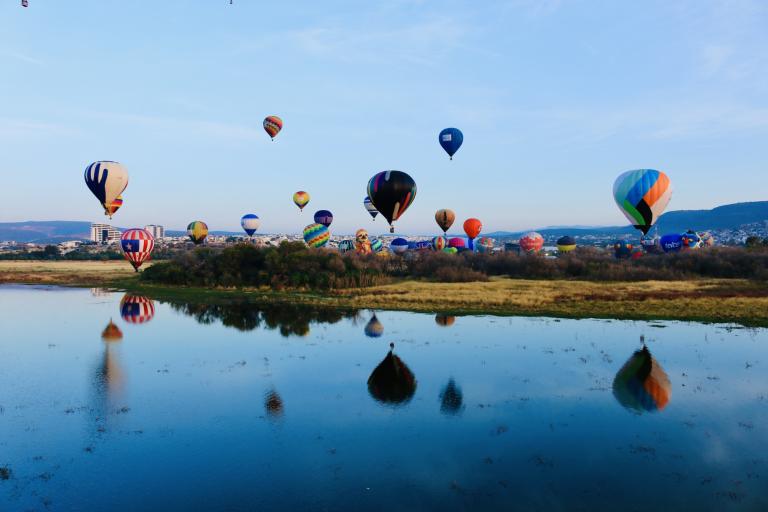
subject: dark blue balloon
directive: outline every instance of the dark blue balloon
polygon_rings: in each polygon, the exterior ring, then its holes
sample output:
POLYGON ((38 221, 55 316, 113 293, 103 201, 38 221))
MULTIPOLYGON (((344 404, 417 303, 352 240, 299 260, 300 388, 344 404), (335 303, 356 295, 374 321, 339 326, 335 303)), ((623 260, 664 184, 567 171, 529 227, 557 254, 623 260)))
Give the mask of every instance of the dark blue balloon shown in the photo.
POLYGON ((333 220, 333 216, 331 212, 327 210, 320 210, 314 213, 314 219, 315 223, 321 224, 325 226, 326 228, 330 226, 333 220))
POLYGON ((463 142, 463 134, 458 128, 446 128, 441 131, 439 135, 439 142, 442 147, 448 154, 450 158, 457 152, 463 142))
POLYGON ((680 251, 683 246, 683 239, 682 235, 678 234, 668 234, 661 237, 660 244, 665 253, 674 252, 680 251))

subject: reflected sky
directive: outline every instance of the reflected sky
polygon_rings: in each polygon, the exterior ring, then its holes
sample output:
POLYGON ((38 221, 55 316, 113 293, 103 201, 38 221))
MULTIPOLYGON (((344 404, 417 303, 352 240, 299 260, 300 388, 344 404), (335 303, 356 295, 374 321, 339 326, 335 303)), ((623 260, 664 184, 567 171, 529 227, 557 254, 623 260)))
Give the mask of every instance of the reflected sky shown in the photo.
POLYGON ((264 307, 246 303, 207 305, 168 303, 141 296, 48 287, 0 286, 0 466, 9 468, 9 480, 0 480, 0 510, 102 510, 106 509, 309 510, 597 510, 634 509, 768 510, 768 375, 768 331, 691 323, 464 316, 449 320, 433 315, 382 311, 374 313, 382 336, 369 337, 372 312, 264 307), (123 315, 127 303, 136 314, 123 315))

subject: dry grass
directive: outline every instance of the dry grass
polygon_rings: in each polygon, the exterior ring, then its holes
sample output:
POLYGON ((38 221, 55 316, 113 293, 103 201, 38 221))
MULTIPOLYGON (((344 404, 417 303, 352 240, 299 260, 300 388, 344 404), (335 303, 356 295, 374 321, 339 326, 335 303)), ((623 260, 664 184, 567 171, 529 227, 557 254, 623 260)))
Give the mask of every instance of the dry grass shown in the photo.
MULTIPOLYGON (((411 281, 362 289, 344 290, 326 295, 256 291, 175 289, 171 287, 150 287, 151 293, 204 297, 220 295, 247 294, 255 300, 297 302, 330 306, 440 312, 587 317, 696 320, 768 325, 768 288, 764 283, 732 279, 671 281, 609 282, 554 280, 528 280, 493 278, 487 282, 461 283, 439 283, 411 281)), ((0 282, 30 283, 141 288, 135 280, 136 275, 127 262, 0 261, 0 282)))

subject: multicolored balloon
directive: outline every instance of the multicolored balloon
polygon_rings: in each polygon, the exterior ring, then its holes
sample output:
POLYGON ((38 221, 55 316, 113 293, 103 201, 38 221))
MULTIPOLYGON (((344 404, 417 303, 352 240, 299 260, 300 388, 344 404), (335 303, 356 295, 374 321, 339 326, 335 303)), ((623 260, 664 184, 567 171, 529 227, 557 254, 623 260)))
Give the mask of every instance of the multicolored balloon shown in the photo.
POLYGON ((306 205, 307 205, 310 200, 310 196, 307 192, 303 191, 297 191, 293 196, 293 201, 299 208, 301 212, 306 205))
POLYGON ((351 240, 346 239, 348 240, 343 240, 339 242, 338 247, 339 252, 341 253, 345 253, 353 250, 354 248, 354 242, 351 240))
POLYGON ((495 243, 494 239, 487 237, 482 237, 475 243, 478 252, 483 253, 488 253, 492 252, 494 247, 495 243))
POLYGON ((576 240, 571 236, 566 236, 559 238, 556 242, 557 248, 560 253, 566 253, 575 250, 576 246, 576 240))
POLYGON ((384 332, 384 328, 383 324, 379 321, 377 317, 374 313, 365 327, 364 330, 365 335, 369 337, 377 338, 382 336, 384 332))
POLYGON ((146 230, 139 228, 126 230, 121 236, 121 247, 125 257, 132 265, 137 273, 139 267, 146 261, 150 259, 155 243, 153 236, 146 230))
POLYGON ((682 249, 683 245, 683 240, 682 235, 674 233, 675 234, 666 234, 661 237, 660 242, 661 247, 665 253, 671 253, 678 252, 682 249))
POLYGON ((446 238, 442 236, 437 236, 432 239, 432 246, 433 250, 438 251, 440 251, 447 247, 447 243, 448 243, 446 238))
POLYGON ((632 253, 633 245, 629 241, 625 240, 616 240, 613 245, 614 251, 614 255, 616 259, 629 259, 632 253))
POLYGON ((192 221, 187 227, 187 234, 191 241, 196 245, 201 244, 206 238, 208 234, 208 228, 207 224, 201 221, 192 221))
POLYGON ((314 215, 314 219, 315 223, 321 224, 329 228, 333 220, 333 214, 328 210, 318 210, 314 215))
POLYGON ((121 194, 110 204, 105 207, 105 215, 108 215, 111 220, 112 216, 114 215, 123 204, 123 200, 121 194))
POLYGON ((541 234, 534 232, 529 232, 519 239, 519 243, 520 247, 525 253, 534 254, 540 252, 544 244, 544 240, 541 234))
POLYGON ((367 195, 364 199, 363 203, 366 210, 371 216, 374 221, 379 212, 378 211, 373 205, 369 197, 367 195))
POLYGON ((624 172, 616 180, 613 187, 614 199, 621 210, 634 227, 646 234, 661 215, 669 202, 671 195, 671 185, 668 176, 663 172, 651 169, 641 169, 624 172))
POLYGON ((305 227, 303 231, 303 237, 308 246, 314 248, 319 248, 325 246, 328 242, 330 238, 330 233, 327 227, 321 224, 314 223, 305 227))
POLYGON ((408 241, 403 238, 395 238, 390 244, 390 248, 393 253, 398 254, 402 254, 407 251, 408 247, 408 241))
POLYGON ((441 209, 436 211, 435 216, 435 220, 439 227, 443 230, 444 234, 449 230, 455 220, 455 214, 452 210, 448 209, 441 209))
POLYGON ((689 250, 698 249, 701 247, 702 243, 701 237, 695 232, 690 230, 683 234, 682 233, 683 250, 689 250))
POLYGON ((153 318, 155 313, 154 302, 147 297, 139 295, 134 295, 130 293, 126 293, 121 300, 120 305, 120 311, 122 319, 128 323, 137 324, 142 324, 148 322, 153 318))
POLYGON ((371 250, 375 253, 376 253, 380 252, 383 248, 383 244, 382 240, 377 238, 378 239, 371 239, 370 242, 371 250))
POLYGON ((371 253, 372 249, 370 240, 368 232, 366 230, 361 228, 356 231, 355 236, 355 250, 357 254, 366 255, 371 253))
POLYGON ((277 116, 272 115, 265 118, 263 124, 264 129, 273 140, 281 130, 283 126, 283 122, 281 118, 277 116))
POLYGON ((453 156, 461 146, 463 142, 463 134, 458 128, 444 128, 439 135, 439 143, 449 156, 451 160, 453 156))
POLYGON ((394 232, 393 222, 400 218, 415 199, 417 188, 413 179, 405 172, 394 170, 379 172, 369 180, 367 191, 373 205, 387 220, 390 226, 390 232, 394 232))
POLYGON ((671 393, 671 384, 668 376, 659 363, 652 356, 647 347, 643 346, 641 350, 636 351, 617 373, 613 383, 613 394, 617 401, 625 408, 640 413, 662 411, 670 401, 671 393))
POLYGON ((254 214, 250 213, 245 215, 241 219, 241 226, 248 235, 248 236, 252 236, 258 230, 260 226, 260 220, 258 216, 254 214))
POLYGON ((122 164, 111 161, 96 161, 87 166, 84 173, 85 182, 89 189, 99 201, 103 209, 108 212, 110 207, 123 192, 127 186, 129 179, 127 170, 122 164))

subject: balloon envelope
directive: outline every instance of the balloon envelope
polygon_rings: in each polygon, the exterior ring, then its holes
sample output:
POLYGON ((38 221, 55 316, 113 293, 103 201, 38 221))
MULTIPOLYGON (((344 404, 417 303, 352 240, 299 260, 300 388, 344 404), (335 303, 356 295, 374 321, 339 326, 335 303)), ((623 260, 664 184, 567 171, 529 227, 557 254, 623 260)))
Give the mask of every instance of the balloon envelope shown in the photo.
POLYGON ((363 201, 364 206, 366 210, 371 216, 374 220, 378 214, 378 210, 374 207, 369 197, 367 196, 366 196, 363 201))
POLYGON ((627 259, 631 256, 632 252, 633 246, 629 241, 625 240, 618 240, 613 243, 614 252, 614 256, 618 259, 627 259))
POLYGON ((154 248, 155 242, 153 237, 148 231, 138 228, 126 230, 121 236, 121 248, 126 259, 131 263, 136 271, 145 261, 149 259, 154 248))
POLYGON ((432 239, 432 246, 433 250, 438 251, 443 250, 446 246, 447 248, 447 243, 448 243, 446 238, 442 236, 437 236, 432 239))
POLYGON ((465 232, 469 239, 473 239, 477 237, 480 233, 482 229, 482 224, 480 220, 475 218, 469 218, 464 222, 463 227, 465 232))
POLYGON ((330 237, 330 233, 327 227, 321 224, 315 223, 305 227, 303 231, 303 238, 309 247, 318 248, 322 247, 328 243, 330 237))
POLYGON ((307 192, 303 191, 297 191, 293 196, 293 202, 298 206, 301 211, 310 200, 310 196, 307 192))
POLYGON ((122 319, 129 323, 140 324, 148 322, 153 318, 155 313, 154 302, 148 297, 126 293, 121 300, 120 305, 120 311, 122 319))
POLYGON ((339 242, 338 247, 339 252, 343 253, 348 252, 354 249, 354 242, 351 240, 343 240, 339 242))
POLYGON ((559 252, 563 253, 573 251, 576 247, 576 240, 571 236, 564 236, 555 241, 559 252))
POLYGON ((400 217, 414 201, 417 190, 414 180, 407 174, 401 171, 392 170, 381 172, 373 176, 369 181, 367 189, 368 195, 377 211, 387 219, 391 227, 390 231, 394 232, 393 222, 400 218, 400 217))
POLYGON ((682 235, 683 250, 697 249, 701 247, 702 243, 701 237, 697 233, 692 231, 688 231, 682 235))
POLYGON ((416 390, 416 381, 414 375, 404 362, 390 350, 388 354, 373 371, 368 380, 368 390, 372 397, 378 401, 390 405, 402 405, 410 401, 416 390))
POLYGON ((640 243, 644 251, 651 254, 658 254, 663 252, 660 242, 660 238, 657 236, 642 235, 640 239, 640 243))
POLYGON ((333 216, 331 212, 327 210, 318 210, 314 215, 314 219, 315 223, 321 224, 329 228, 333 220, 333 216))
POLYGON ((465 247, 465 241, 463 238, 457 237, 453 237, 448 240, 448 245, 450 248, 454 248, 456 249, 465 247))
POLYGON ((661 247, 665 253, 676 252, 680 251, 682 249, 683 245, 682 235, 674 233, 676 234, 666 234, 661 237, 660 242, 661 247))
POLYGON ((263 124, 264 129, 272 139, 279 133, 283 126, 283 122, 281 118, 277 116, 272 115, 265 118, 263 124))
POLYGON ((478 252, 485 253, 490 253, 493 249, 495 244, 494 239, 487 237, 482 237, 477 241, 476 246, 478 252))
POLYGON ((196 245, 198 245, 204 241, 207 237, 208 233, 208 228, 207 224, 201 221, 192 221, 187 227, 187 234, 192 242, 196 245))
POLYGON ((371 250, 376 253, 380 252, 383 248, 383 242, 379 239, 372 239, 370 240, 371 250))
POLYGON ((378 319, 376 315, 374 314, 366 325, 364 330, 365 336, 377 338, 382 336, 384 332, 384 327, 378 319))
POLYGON ((613 393, 618 402, 625 408, 641 413, 659 411, 663 410, 669 402, 671 395, 671 384, 667 375, 661 366, 651 355, 650 351, 645 346, 640 350, 636 351, 618 372, 613 383, 613 393))
POLYGON ((452 210, 448 209, 441 209, 436 211, 435 215, 435 219, 438 226, 442 229, 445 234, 455 221, 455 214, 452 210))
POLYGON ((84 173, 85 182, 89 189, 99 201, 106 212, 109 208, 123 192, 127 186, 129 178, 127 170, 122 164, 112 161, 96 161, 87 166, 84 173))
POLYGON ((390 248, 393 252, 397 254, 401 254, 405 252, 408 248, 408 241, 403 238, 395 238, 390 244, 390 248))
POLYGON ((613 189, 615 201, 628 220, 645 234, 661 215, 666 207, 671 197, 671 186, 669 178, 663 172, 651 169, 640 169, 625 172, 616 179, 613 189))
POLYGON ((241 219, 241 226, 248 235, 251 236, 259 229, 260 225, 260 220, 258 216, 254 214, 245 214, 241 219))
POLYGON ((105 207, 105 215, 108 215, 111 220, 113 214, 117 212, 122 205, 123 205, 123 201, 122 196, 118 196, 113 202, 105 207))
POLYGON ((520 238, 519 243, 520 247, 524 252, 533 254, 540 252, 543 247, 544 243, 543 236, 536 232, 530 232, 520 238))
POLYGON ((463 134, 458 128, 444 128, 439 135, 439 142, 442 148, 444 149, 451 159, 454 154, 458 151, 463 142, 463 134))

